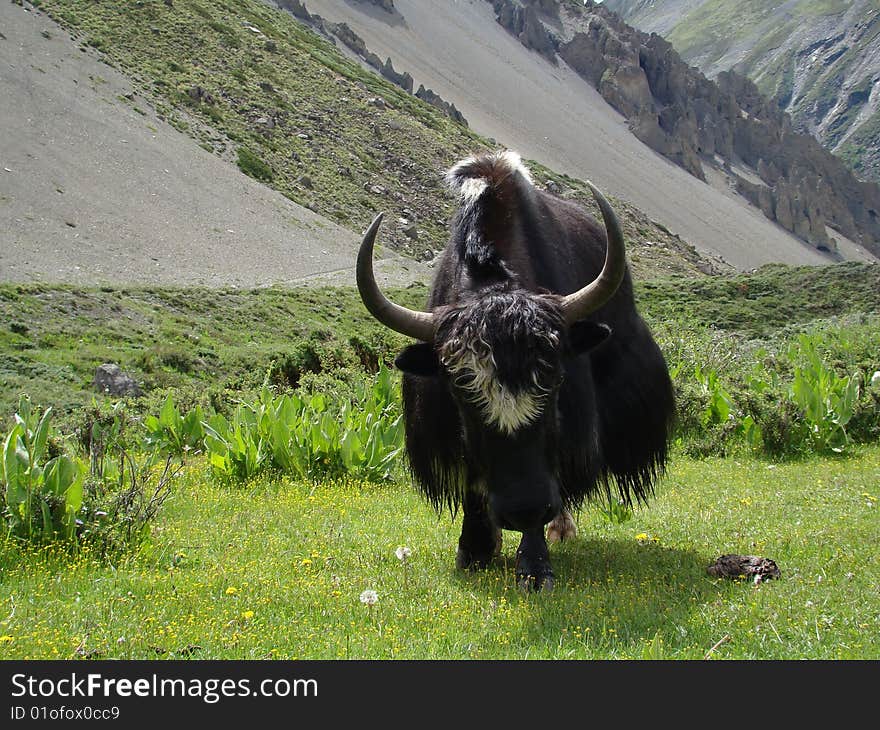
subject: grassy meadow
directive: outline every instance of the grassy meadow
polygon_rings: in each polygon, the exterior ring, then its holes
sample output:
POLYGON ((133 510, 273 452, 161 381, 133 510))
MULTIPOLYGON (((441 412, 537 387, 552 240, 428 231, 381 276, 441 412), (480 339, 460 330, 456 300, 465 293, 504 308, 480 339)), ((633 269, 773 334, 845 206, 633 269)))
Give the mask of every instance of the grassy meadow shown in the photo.
MULTIPOLYGON (((578 513, 579 537, 550 549, 557 580, 552 594, 526 594, 517 589, 513 571, 517 534, 506 532, 502 558, 486 572, 462 573, 453 567, 461 517, 435 513, 413 490, 400 459, 388 478, 367 480, 329 469, 298 474, 268 465, 239 480, 219 477, 213 452, 182 450, 165 500, 138 540, 111 550, 81 534, 77 541, 27 540, 9 530, 0 544, 0 658, 404 658, 867 659, 880 657, 880 566, 876 549, 880 492, 880 388, 870 383, 880 345, 876 267, 850 264, 826 269, 771 267, 743 276, 640 283, 637 295, 674 371, 680 415, 669 469, 650 504, 630 511, 619 505, 595 504, 578 513), (844 442, 811 440, 788 390, 805 335, 829 365, 826 373, 853 374, 859 387, 844 442), (776 561, 782 578, 761 583, 710 577, 705 568, 723 553, 756 554, 776 561), (749 416, 762 429, 763 449, 743 426, 749 416), (376 591, 375 605, 361 602, 365 591, 376 591)), ((49 451, 94 464, 96 424, 106 422, 118 400, 92 392, 93 368, 112 356, 146 388, 144 397, 126 402, 130 429, 142 428, 171 393, 182 412, 196 407, 234 419, 234 404, 252 401, 265 386, 273 393, 321 393, 346 399, 356 381, 373 382, 380 363, 389 363, 403 341, 370 322, 350 289, 229 291, 0 286, 3 433, 10 432, 17 394, 28 391, 36 407, 54 407, 49 451)), ((88 492, 101 482, 86 479, 81 517, 100 515, 88 492)), ((416 286, 393 296, 416 307, 426 292, 416 286)), ((153 485, 162 462, 142 470, 153 485)))
POLYGON ((440 518, 403 483, 379 485, 344 479, 311 484, 276 476, 229 488, 214 484, 198 460, 181 474, 154 534, 137 553, 110 564, 85 548, 71 554, 56 546, 23 548, 9 541, 0 546, 0 658, 468 659, 703 659, 867 659, 880 657, 877 536, 880 474, 880 447, 874 444, 844 459, 810 459, 780 466, 759 460, 674 458, 656 500, 623 525, 609 523, 596 509, 579 513, 579 537, 550 548, 557 580, 552 594, 526 594, 517 589, 513 571, 515 534, 506 532, 502 560, 484 573, 461 573, 453 568, 458 525, 446 513, 440 518), (761 584, 708 577, 706 569, 721 553, 759 554, 775 560, 783 576, 761 584), (364 590, 375 590, 379 601, 370 607, 358 600, 364 590), (394 554, 401 545, 412 551, 403 562, 394 554))

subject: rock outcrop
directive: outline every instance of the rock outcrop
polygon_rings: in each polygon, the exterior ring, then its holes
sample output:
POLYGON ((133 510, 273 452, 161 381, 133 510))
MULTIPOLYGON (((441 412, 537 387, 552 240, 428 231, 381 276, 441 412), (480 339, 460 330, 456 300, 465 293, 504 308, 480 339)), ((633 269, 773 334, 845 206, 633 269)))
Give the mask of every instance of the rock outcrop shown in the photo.
POLYGON ((96 370, 92 386, 101 393, 114 396, 132 396, 136 397, 142 395, 142 390, 136 381, 122 370, 119 365, 112 363, 106 363, 99 366, 96 370))
MULTIPOLYGON (((340 42, 385 78, 405 91, 425 101, 441 111, 457 123, 467 126, 467 121, 454 104, 447 102, 432 90, 420 84, 419 89, 413 94, 414 80, 410 73, 397 71, 394 67, 390 56, 383 62, 380 57, 368 49, 364 40, 344 22, 336 23, 328 22, 319 15, 310 13, 301 0, 274 0, 279 7, 288 11, 302 22, 334 43, 340 42)), ((389 12, 397 13, 392 0, 360 0, 380 7, 389 12)))
POLYGON ((371 4, 375 6, 379 7, 389 13, 394 13, 396 9, 395 8, 393 0, 360 0, 360 2, 371 4))
POLYGON ((861 179, 880 181, 880 5, 874 0, 850 0, 846 2, 817 4, 814 0, 789 0, 785 2, 750 3, 731 14, 730 4, 704 0, 605 0, 605 7, 619 14, 623 20, 645 32, 656 32, 671 42, 687 63, 696 66, 711 79, 730 69, 753 80, 764 95, 789 114, 796 130, 815 136, 823 146, 842 158, 861 179))
POLYGON ((455 121, 467 127, 467 121, 460 111, 451 103, 446 101, 432 90, 420 84, 418 89, 415 93, 415 96, 438 108, 455 121))
POLYGON ((548 31, 538 16, 538 12, 549 13, 555 13, 557 9, 554 0, 538 0, 533 3, 521 4, 507 0, 492 0, 498 22, 510 32, 517 37, 524 46, 539 53, 555 64, 558 41, 555 35, 548 31))
POLYGON ((880 185, 859 181, 845 165, 810 136, 796 131, 788 115, 760 93, 754 82, 734 72, 723 72, 713 82, 684 62, 668 42, 656 34, 647 35, 628 26, 602 5, 585 0, 584 6, 555 0, 486 0, 493 4, 498 22, 515 34, 526 47, 535 48, 530 39, 541 35, 533 29, 526 33, 526 22, 548 23, 557 30, 549 46, 557 55, 598 90, 606 101, 626 118, 633 133, 647 145, 704 181, 709 166, 726 174, 737 191, 776 223, 818 248, 833 251, 836 245, 826 231, 828 226, 880 256, 880 185))

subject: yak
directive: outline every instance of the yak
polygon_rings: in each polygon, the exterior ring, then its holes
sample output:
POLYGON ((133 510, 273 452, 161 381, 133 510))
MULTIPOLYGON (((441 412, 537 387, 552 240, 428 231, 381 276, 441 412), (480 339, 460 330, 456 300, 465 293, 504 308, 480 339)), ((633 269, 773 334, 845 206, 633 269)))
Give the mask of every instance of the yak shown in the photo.
POLYGON ((410 470, 417 487, 437 509, 464 513, 455 564, 462 569, 486 568, 500 553, 502 529, 522 532, 515 563, 517 583, 528 590, 552 589, 554 578, 547 543, 577 533, 571 514, 587 500, 603 495, 630 504, 647 501, 665 467, 674 403, 673 389, 664 356, 636 308, 620 222, 600 190, 587 182, 603 218, 604 228, 580 206, 538 188, 518 153, 503 150, 471 156, 450 168, 445 179, 460 199, 445 249, 440 253, 425 312, 412 310, 390 301, 378 286, 372 269, 373 249, 383 214, 377 215, 363 237, 357 260, 356 282, 365 307, 381 324, 418 341, 402 350, 394 362, 401 371, 406 449, 410 470))

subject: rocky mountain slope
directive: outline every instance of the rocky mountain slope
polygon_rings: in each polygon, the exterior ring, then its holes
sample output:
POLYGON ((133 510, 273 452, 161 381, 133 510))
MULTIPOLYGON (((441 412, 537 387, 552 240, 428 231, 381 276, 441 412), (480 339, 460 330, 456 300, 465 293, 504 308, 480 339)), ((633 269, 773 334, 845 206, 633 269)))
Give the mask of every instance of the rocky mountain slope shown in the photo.
POLYGON ((810 133, 847 162, 861 178, 880 182, 880 0, 761 0, 757 2, 733 2, 721 0, 606 0, 605 5, 619 14, 628 23, 647 32, 656 32, 668 39, 687 62, 699 67, 710 79, 729 69, 752 78, 761 92, 790 114, 796 129, 810 133))
MULTIPOLYGON (((211 152, 224 136, 217 134, 198 141, 180 131, 184 117, 156 107, 150 91, 108 64, 106 55, 76 40, 43 12, 8 2, 0 2, 0 251, 0 281, 122 285, 173 284, 250 287, 283 284, 315 278, 335 280, 336 272, 353 269, 359 235, 245 174, 231 161, 211 152)), ((393 255, 386 249, 378 269, 383 280, 403 285, 426 277, 416 262, 393 255)))
MULTIPOLYGON (((491 4, 475 0, 442 7, 396 1, 389 12, 382 3, 346 2, 345 8, 407 35, 428 14, 427 31, 446 33, 446 45, 418 39, 414 54, 433 67, 433 76, 393 55, 394 67, 457 104, 465 98, 485 138, 383 77, 342 43, 331 43, 270 2, 209 3, 204 0, 144 1, 41 0, 39 5, 11 3, 5 7, 19 18, 40 19, 50 39, 33 30, 29 44, 40 55, 65 38, 71 53, 57 60, 21 56, 21 45, 9 33, 0 40, 8 54, 3 76, 14 104, 2 105, 4 160, 26 150, 27 176, 0 175, 0 250, 6 257, 0 270, 4 276, 25 259, 15 257, 25 239, 43 246, 29 261, 64 260, 70 251, 111 252, 110 262, 142 261, 144 271, 158 259, 167 275, 213 271, 245 284, 271 283, 327 270, 321 257, 341 255, 344 277, 359 233, 379 209, 387 212, 382 241, 391 249, 427 262, 443 244, 454 201, 442 184, 442 171, 466 154, 500 144, 518 148, 529 159, 538 184, 590 205, 590 195, 579 178, 591 177, 616 197, 637 275, 697 274, 726 268, 720 257, 742 269, 769 262, 822 263, 837 260, 800 242, 766 220, 731 190, 714 190, 645 148, 594 90, 563 63, 555 67, 521 45, 496 23, 491 4), (40 232, 40 214, 56 212, 57 199, 43 190, 60 168, 71 182, 65 190, 78 190, 67 236, 40 232), (134 134, 101 125, 119 112, 157 136, 152 152, 128 157, 134 134), (76 89, 86 79, 105 93, 94 96, 48 92, 35 79, 56 79, 60 67, 70 70, 56 85, 76 89), (241 187, 280 195, 278 208, 242 204, 234 196, 241 187), (160 209, 151 207, 155 180, 158 171, 171 180, 160 209), (212 209, 202 205, 202 191, 223 188, 223 203, 212 209), (151 230, 162 231, 167 253, 149 255, 151 230), (306 230, 291 235, 286 221, 308 214, 306 230), (61 139, 70 151, 62 161, 45 152, 61 139), (90 59, 107 73, 79 70, 72 58, 90 59), (38 108, 19 119, 11 111, 36 103, 38 108), (306 272, 306 258, 317 247, 318 265, 306 272), (447 94, 449 88, 469 90, 474 97, 447 94), (72 39, 43 15, 48 14, 74 35, 72 39), (202 164, 210 170, 201 179, 191 176, 202 164), (218 246, 218 233, 230 236, 218 246), (79 108, 91 105, 91 117, 79 108)), ((393 57, 377 38, 363 36, 366 46, 382 58, 393 57)), ((91 257, 77 272, 99 270, 91 257)), ((843 257, 860 255, 854 246, 843 257)))
MULTIPOLYGON (((589 178, 618 197, 627 200, 701 251, 721 257, 739 268, 750 268, 773 260, 810 263, 836 260, 764 219, 762 212, 726 183, 711 185, 697 179, 647 147, 633 135, 626 121, 590 84, 565 62, 554 62, 522 43, 532 29, 539 31, 533 38, 539 42, 542 30, 530 24, 525 34, 508 32, 496 18, 495 6, 485 0, 460 0, 454 3, 425 3, 418 0, 393 0, 393 14, 363 1, 304 0, 310 11, 333 23, 346 23, 379 58, 390 58, 396 70, 410 74, 416 83, 427 85, 455 105, 467 119, 470 128, 574 178, 589 178)), ((842 257, 864 256, 863 247, 837 237, 842 257)), ((526 15, 540 15, 548 34, 554 31, 553 20, 538 7, 526 7, 526 15)))
POLYGON ((584 0, 584 4, 554 0, 491 0, 498 22, 525 44, 555 63, 557 56, 588 80, 614 108, 626 117, 635 136, 700 179, 730 185, 772 220, 822 250, 837 250, 840 239, 833 232, 855 241, 876 254, 880 254, 880 185, 859 181, 844 164, 809 135, 795 132, 787 115, 761 95, 751 80, 731 72, 721 72, 714 82, 684 62, 670 44, 657 35, 637 31, 604 6, 584 0))

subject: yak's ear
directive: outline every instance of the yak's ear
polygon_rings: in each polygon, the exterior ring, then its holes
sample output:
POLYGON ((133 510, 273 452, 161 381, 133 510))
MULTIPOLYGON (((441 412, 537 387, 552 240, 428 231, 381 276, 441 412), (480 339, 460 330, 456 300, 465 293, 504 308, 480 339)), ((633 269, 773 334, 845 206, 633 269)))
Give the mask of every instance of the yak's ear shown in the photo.
POLYGON ((591 350, 599 346, 611 335, 612 331, 610 327, 604 324, 581 320, 573 324, 569 330, 569 337, 572 349, 577 354, 582 354, 591 350))
POLYGON ((433 376, 438 374, 440 367, 439 360, 432 344, 428 343, 418 343, 405 348, 395 359, 395 366, 400 370, 411 375, 424 376, 433 376))

